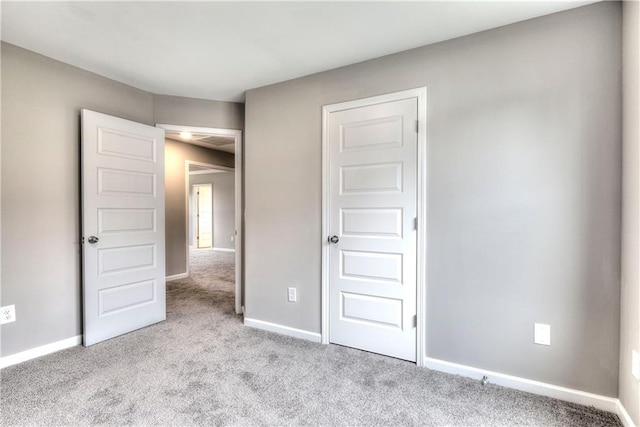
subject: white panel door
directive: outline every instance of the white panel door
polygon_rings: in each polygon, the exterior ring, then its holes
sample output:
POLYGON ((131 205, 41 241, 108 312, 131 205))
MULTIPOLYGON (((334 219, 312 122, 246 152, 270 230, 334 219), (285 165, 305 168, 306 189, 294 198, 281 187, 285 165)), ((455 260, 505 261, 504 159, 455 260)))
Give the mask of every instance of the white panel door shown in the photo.
POLYGON ((204 184, 194 186, 196 203, 196 248, 211 248, 213 245, 213 221, 212 212, 212 184, 204 184))
POLYGON ((82 141, 81 146, 82 182, 82 230, 84 345, 87 346, 166 319, 165 293, 164 154, 164 130, 84 109, 82 113, 82 141))
POLYGON ((334 112, 328 114, 329 185, 329 231, 335 243, 331 243, 329 259, 329 341, 335 343, 416 362, 416 237, 415 223, 417 204, 417 98, 402 100, 334 112))

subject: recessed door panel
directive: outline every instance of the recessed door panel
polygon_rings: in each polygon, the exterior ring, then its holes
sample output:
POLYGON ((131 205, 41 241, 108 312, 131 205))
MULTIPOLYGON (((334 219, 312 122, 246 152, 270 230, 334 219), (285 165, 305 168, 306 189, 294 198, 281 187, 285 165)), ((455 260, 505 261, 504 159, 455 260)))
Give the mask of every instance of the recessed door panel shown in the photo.
POLYGON ((342 251, 342 277, 348 279, 362 279, 402 284, 402 254, 353 251, 342 251))
POLYGON ((116 130, 112 129, 98 128, 98 154, 129 159, 143 160, 144 161, 155 162, 156 158, 156 148, 157 144, 155 139, 116 130))
POLYGON ((370 324, 374 327, 384 327, 398 329, 402 329, 403 310, 402 307, 403 301, 400 299, 381 297, 344 292, 341 293, 342 299, 342 316, 344 320, 351 321, 361 322, 365 324, 370 324))
POLYGON ((155 197, 156 193, 156 175, 152 173, 148 173, 125 170, 106 169, 100 168, 98 171, 98 194, 106 196, 121 196, 138 197, 142 196, 151 197, 155 197))
POLYGON ((117 286, 99 290, 99 312, 100 317, 117 313, 126 310, 131 310, 146 304, 155 302, 155 294, 156 284, 154 279, 141 282, 117 286))
POLYGON ((156 261, 156 257, 155 244, 150 245, 128 246, 103 249, 98 249, 99 269, 99 274, 104 275, 118 273, 125 273, 132 270, 155 267, 156 261))
POLYGON ((153 232, 156 227, 156 214, 155 209, 126 209, 98 208, 98 232, 101 234, 117 233, 140 232, 153 232))
POLYGON ((343 166, 340 171, 341 179, 341 194, 381 193, 398 192, 402 192, 402 163, 397 163, 388 163, 368 165, 359 165, 343 166))
POLYGON ((346 123, 341 126, 341 152, 349 151, 398 147, 402 145, 402 116, 393 116, 379 119, 365 120, 350 123, 346 123))
POLYGON ((351 209, 341 209, 341 233, 343 236, 360 237, 371 237, 402 238, 402 208, 386 208, 380 209, 368 208, 351 209))

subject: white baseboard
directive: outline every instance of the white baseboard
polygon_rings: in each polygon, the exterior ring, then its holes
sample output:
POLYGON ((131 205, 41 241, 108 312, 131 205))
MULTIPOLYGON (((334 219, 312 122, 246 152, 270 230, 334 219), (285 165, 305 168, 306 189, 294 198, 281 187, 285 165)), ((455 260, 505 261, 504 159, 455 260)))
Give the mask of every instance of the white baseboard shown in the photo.
POLYGON ((635 423, 633 421, 628 413, 622 403, 618 400, 617 404, 616 413, 618 416, 624 427, 636 427, 635 423))
POLYGON ((212 251, 225 252, 235 252, 235 249, 227 248, 217 248, 213 247, 215 248, 211 248, 212 251))
POLYGON ((320 334, 277 324, 254 319, 244 317, 244 325, 250 327, 293 337, 307 340, 318 343, 322 342, 320 334))
POLYGON ((482 369, 467 366, 430 358, 425 358, 424 362, 424 366, 430 369, 453 374, 469 377, 475 379, 480 380, 486 375, 490 383, 535 394, 546 396, 561 400, 588 406, 592 406, 598 409, 618 414, 621 405, 618 399, 545 383, 482 369))
POLYGON ((183 273, 169 276, 166 276, 165 281, 166 279, 166 282, 177 280, 184 279, 189 277, 189 273, 187 272, 183 273))
POLYGON ((38 347, 8 356, 0 358, 0 369, 17 364, 65 349, 79 345, 82 343, 82 335, 78 335, 73 337, 38 347))

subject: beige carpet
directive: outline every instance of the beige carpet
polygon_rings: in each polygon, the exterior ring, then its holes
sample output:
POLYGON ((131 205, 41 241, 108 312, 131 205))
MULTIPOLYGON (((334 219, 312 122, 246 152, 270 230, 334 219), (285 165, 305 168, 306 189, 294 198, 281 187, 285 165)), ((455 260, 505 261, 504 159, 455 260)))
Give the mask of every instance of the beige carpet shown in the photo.
MULTIPOLYGON (((214 251, 205 249, 190 250, 189 270, 190 268, 190 280, 202 286, 204 285, 212 289, 215 288, 221 291, 234 292, 235 274, 235 253, 231 252, 214 251)), ((175 285, 179 285, 180 281, 170 282, 171 288, 175 285)))
POLYGON ((353 426, 577 426, 620 426, 615 415, 589 408, 529 394, 456 376, 428 370, 407 362, 334 345, 322 345, 244 327, 240 317, 233 312, 233 253, 193 252, 192 277, 167 284, 167 321, 125 335, 88 348, 77 347, 1 370, 0 425, 156 425, 171 426, 206 425, 270 426, 291 425, 353 426))
POLYGON ((190 276, 185 279, 177 280, 167 283, 167 320, 170 321, 172 316, 179 316, 183 313, 191 312, 197 306, 213 308, 227 314, 239 322, 242 321, 240 317, 235 316, 234 309, 235 265, 235 254, 230 252, 221 252, 201 249, 195 250, 191 248, 189 266, 190 276))

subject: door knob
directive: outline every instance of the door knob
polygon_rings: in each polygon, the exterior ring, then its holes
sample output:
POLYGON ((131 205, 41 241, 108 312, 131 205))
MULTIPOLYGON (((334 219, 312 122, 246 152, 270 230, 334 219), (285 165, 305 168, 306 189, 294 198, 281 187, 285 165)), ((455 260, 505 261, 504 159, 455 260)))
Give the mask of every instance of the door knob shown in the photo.
POLYGON ((92 244, 98 243, 99 239, 99 238, 95 236, 91 236, 88 238, 88 242, 92 244))
POLYGON ((339 237, 335 235, 331 236, 328 239, 329 242, 335 244, 339 242, 339 237))

